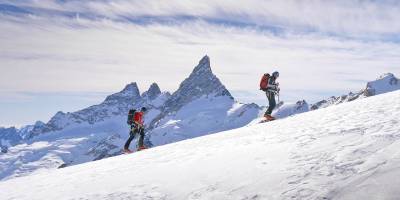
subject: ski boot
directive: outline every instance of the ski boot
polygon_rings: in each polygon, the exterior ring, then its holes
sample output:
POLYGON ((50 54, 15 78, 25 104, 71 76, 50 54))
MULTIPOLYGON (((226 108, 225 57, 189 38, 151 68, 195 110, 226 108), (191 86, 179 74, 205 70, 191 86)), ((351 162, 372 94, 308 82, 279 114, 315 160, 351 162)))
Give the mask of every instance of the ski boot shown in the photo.
POLYGON ((268 114, 266 114, 265 116, 264 114, 264 119, 259 122, 261 123, 265 123, 266 122, 275 120, 275 118, 268 114))
POLYGON ((143 144, 143 146, 139 146, 137 150, 137 151, 141 151, 142 150, 147 149, 147 146, 146 148, 143 144))
POLYGON ((265 116, 264 114, 264 118, 268 121, 276 120, 275 119, 275 117, 273 117, 270 115, 266 114, 265 116))
POLYGON ((128 154, 132 153, 134 152, 129 149, 123 149, 123 153, 128 154))

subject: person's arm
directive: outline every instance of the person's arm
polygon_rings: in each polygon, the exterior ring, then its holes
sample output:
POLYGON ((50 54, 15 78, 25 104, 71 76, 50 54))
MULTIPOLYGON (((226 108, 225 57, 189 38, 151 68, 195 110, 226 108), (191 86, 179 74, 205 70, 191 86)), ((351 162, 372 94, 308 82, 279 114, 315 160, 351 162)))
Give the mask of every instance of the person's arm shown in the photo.
POLYGON ((279 87, 279 83, 275 82, 275 79, 270 79, 270 80, 267 87, 267 91, 273 92, 275 93, 279 93, 280 88, 279 87))
POLYGON ((278 85, 272 77, 271 77, 269 81, 268 82, 267 88, 268 90, 272 90, 277 91, 278 87, 278 85))
POLYGON ((277 90, 278 89, 278 85, 274 83, 275 84, 268 84, 267 88, 273 90, 277 90))

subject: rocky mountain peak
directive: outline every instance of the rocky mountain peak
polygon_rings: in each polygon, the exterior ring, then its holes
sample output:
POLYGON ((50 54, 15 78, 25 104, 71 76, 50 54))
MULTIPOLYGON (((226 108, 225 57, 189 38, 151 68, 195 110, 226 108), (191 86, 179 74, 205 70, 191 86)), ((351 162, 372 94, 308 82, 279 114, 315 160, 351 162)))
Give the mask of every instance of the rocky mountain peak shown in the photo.
POLYGON ((125 115, 128 110, 134 105, 142 101, 137 84, 134 82, 125 86, 124 89, 117 93, 110 95, 106 97, 105 101, 98 105, 91 106, 87 108, 74 112, 70 113, 66 113, 59 111, 45 124, 40 123, 35 125, 32 130, 27 133, 27 138, 31 138, 38 135, 49 132, 61 130, 66 127, 75 124, 86 123, 93 124, 97 122, 102 121, 113 116, 120 115, 125 115))
POLYGON ((156 117, 153 120, 150 124, 150 128, 153 128, 156 123, 164 117, 169 114, 177 111, 185 105, 201 97, 208 97, 208 98, 224 96, 233 100, 233 98, 230 93, 220 81, 212 72, 210 62, 210 58, 206 55, 200 60, 198 64, 193 70, 189 77, 184 80, 180 85, 177 91, 174 92, 163 105, 162 113, 161 113, 156 117))
POLYGON ((366 96, 371 96, 380 94, 384 93, 389 92, 400 89, 400 80, 393 75, 395 74, 389 73, 385 73, 379 77, 374 81, 368 82, 364 93, 365 93, 366 96))
POLYGON ((386 73, 384 74, 383 74, 377 78, 377 80, 386 79, 390 79, 395 78, 395 77, 393 73, 386 73))
POLYGON ((194 69, 188 78, 185 79, 180 85, 179 89, 173 93, 171 97, 166 103, 166 108, 172 110, 176 110, 187 103, 197 98, 204 96, 227 96, 233 99, 230 93, 220 81, 212 72, 210 64, 210 58, 206 55, 201 59, 199 63, 194 69))
POLYGON ((203 75, 205 74, 212 75, 212 72, 210 63, 210 59, 206 54, 199 62, 199 63, 194 69, 191 75, 203 75))
POLYGON ((133 101, 139 98, 140 98, 140 93, 136 81, 125 86, 125 88, 121 91, 117 93, 111 95, 106 98, 105 102, 112 102, 121 100, 133 101))
POLYGON ((41 126, 45 125, 45 123, 39 120, 35 122, 34 126, 41 126))
POLYGON ((161 94, 161 91, 159 87, 156 83, 153 83, 147 91, 142 94, 142 98, 146 98, 150 100, 154 100, 155 98, 161 94))
POLYGON ((191 96, 195 96, 198 97, 204 95, 208 95, 213 94, 216 96, 232 96, 229 92, 216 76, 213 73, 211 69, 210 60, 207 55, 201 59, 199 63, 194 69, 190 75, 181 83, 179 88, 173 95, 184 93, 191 91, 191 96))

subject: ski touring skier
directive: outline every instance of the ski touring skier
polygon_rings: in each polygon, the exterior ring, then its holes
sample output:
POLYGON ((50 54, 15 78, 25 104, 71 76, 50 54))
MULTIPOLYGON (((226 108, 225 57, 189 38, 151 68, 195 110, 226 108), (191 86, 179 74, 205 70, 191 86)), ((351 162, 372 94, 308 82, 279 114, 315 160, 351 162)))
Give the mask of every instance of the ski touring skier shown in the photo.
POLYGON ((276 105, 275 95, 279 95, 280 88, 279 87, 279 83, 277 82, 276 81, 279 76, 279 71, 274 71, 271 76, 269 73, 264 74, 260 82, 260 90, 264 91, 266 94, 269 104, 268 108, 265 113, 264 116, 265 119, 262 122, 270 121, 275 119, 275 118, 271 116, 271 114, 276 105))
POLYGON ((131 142, 135 137, 138 133, 139 135, 138 146, 137 151, 139 151, 147 148, 144 145, 144 121, 143 121, 145 113, 148 110, 144 107, 142 107, 140 111, 137 111, 133 109, 129 110, 128 116, 128 120, 127 122, 129 126, 130 124, 130 131, 129 135, 130 135, 124 146, 124 148, 123 152, 126 153, 132 153, 132 152, 129 148, 131 142))

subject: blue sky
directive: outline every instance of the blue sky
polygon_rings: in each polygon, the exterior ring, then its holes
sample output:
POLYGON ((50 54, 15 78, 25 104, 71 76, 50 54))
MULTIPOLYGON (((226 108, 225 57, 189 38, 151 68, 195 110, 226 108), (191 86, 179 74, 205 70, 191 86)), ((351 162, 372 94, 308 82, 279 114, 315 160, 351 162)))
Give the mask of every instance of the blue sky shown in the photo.
POLYGON ((137 82, 141 90, 146 90, 152 82, 157 82, 164 91, 174 91, 202 57, 206 54, 210 56, 213 71, 239 101, 266 104, 265 96, 259 92, 257 85, 261 74, 277 70, 281 72, 282 99, 286 101, 306 100, 311 103, 333 95, 338 95, 364 88, 367 81, 373 80, 383 73, 390 72, 400 75, 400 1, 368 1, 346 0, 331 1, 317 0, 310 1, 292 0, 283 1, 275 0, 268 1, 252 0, 245 1, 211 0, 196 1, 160 0, 137 1, 117 0, 88 1, 64 0, 0 0, 0 125, 19 125, 31 124, 38 120, 48 121, 57 111, 75 111, 100 102, 109 94, 119 91, 128 83, 137 82))

